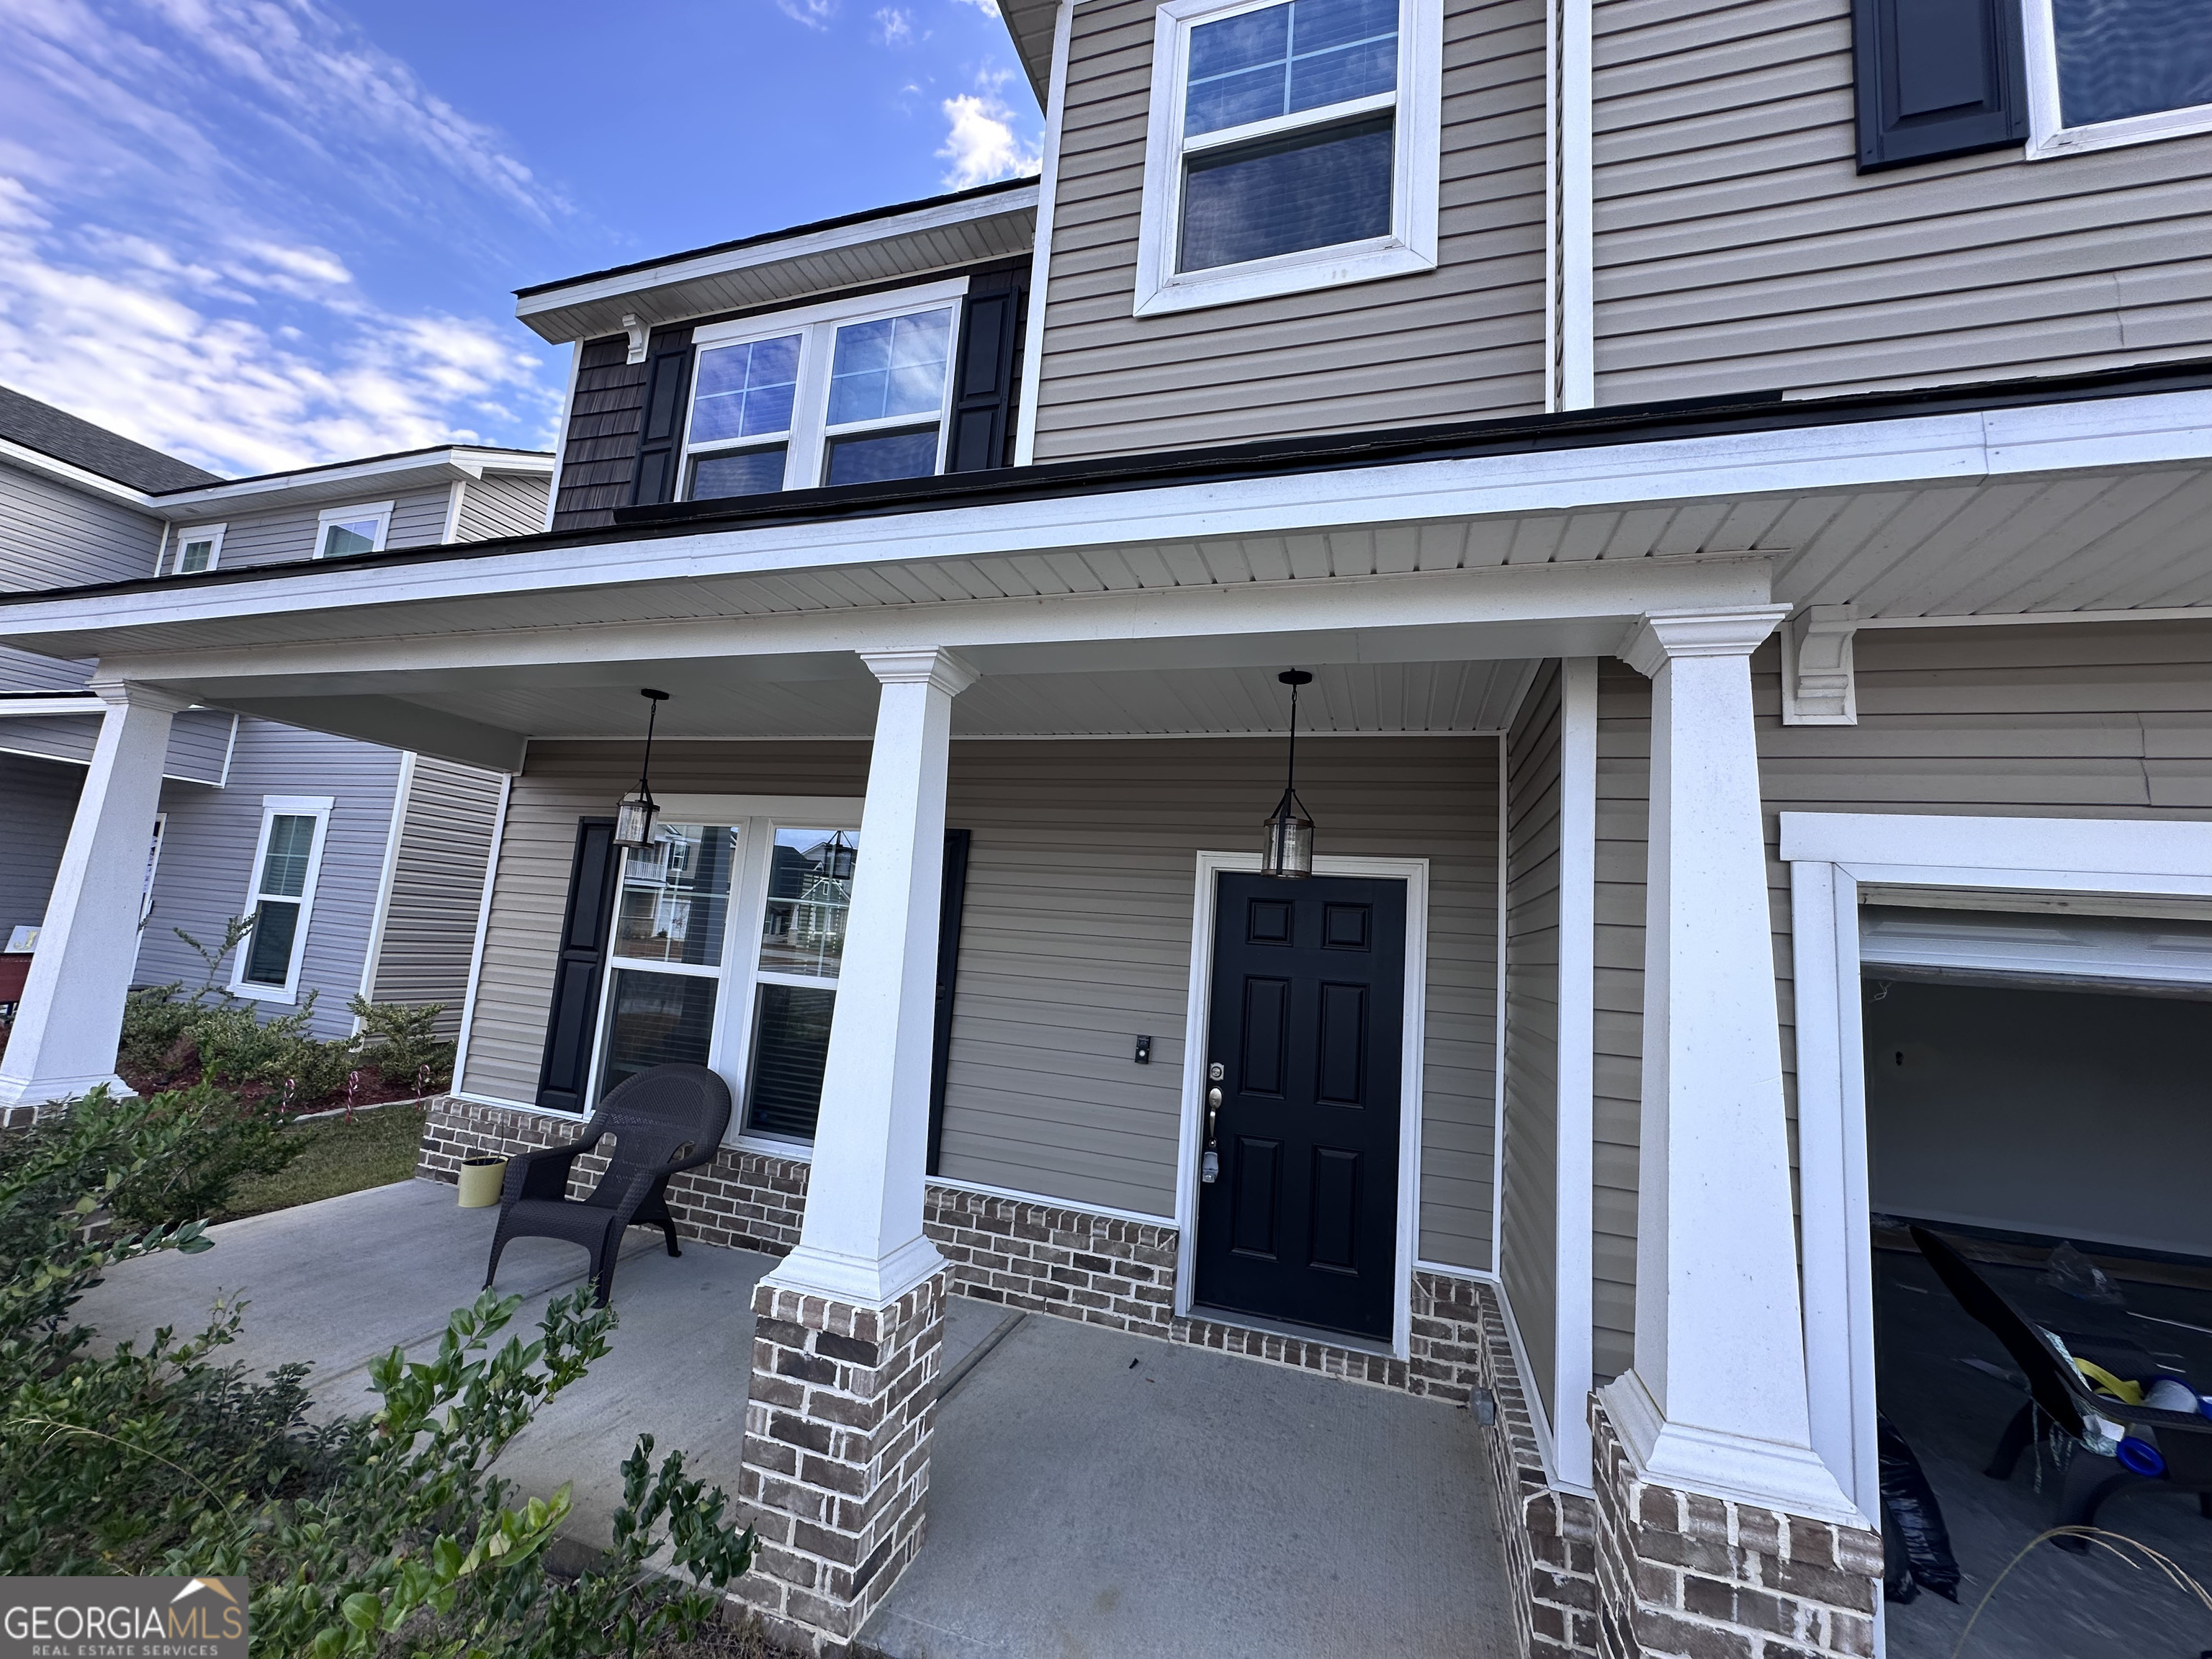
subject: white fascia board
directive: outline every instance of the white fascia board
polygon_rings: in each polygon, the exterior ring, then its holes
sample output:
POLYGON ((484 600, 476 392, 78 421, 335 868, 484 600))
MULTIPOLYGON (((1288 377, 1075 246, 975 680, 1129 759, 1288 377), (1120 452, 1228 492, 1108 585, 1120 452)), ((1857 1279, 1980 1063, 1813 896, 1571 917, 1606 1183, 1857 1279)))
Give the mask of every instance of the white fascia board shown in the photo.
POLYGON ((94 694, 86 693, 80 695, 57 694, 51 696, 39 696, 0 697, 0 719, 61 714, 100 714, 107 705, 94 694))
POLYGON ((9 440, 0 438, 0 459, 53 480, 142 510, 154 510, 149 494, 9 440))
POLYGON ((1781 858, 1787 862, 1817 861, 1870 868, 2095 872, 2143 878, 2212 878, 2212 823, 2029 817, 1978 817, 1785 811, 1780 814, 1781 858))
POLYGON ((556 457, 544 452, 454 449, 378 459, 213 485, 143 499, 150 508, 175 523, 203 517, 210 508, 234 504, 269 507, 359 494, 361 485, 374 484, 393 488, 431 487, 460 479, 478 480, 488 471, 551 475, 556 457))
MULTIPOLYGON (((586 306, 743 270, 947 229, 981 220, 1035 212, 1040 194, 1036 184, 977 199, 944 204, 894 216, 869 220, 562 285, 517 299, 516 316, 536 329, 533 319, 586 306)), ((572 336, 559 328, 544 337, 565 343, 572 336)))
POLYGON ((1980 411, 1763 432, 1398 464, 1083 494, 975 506, 592 542, 392 564, 274 568, 267 578, 235 583, 182 584, 77 600, 59 596, 0 608, 0 636, 58 656, 98 654, 77 641, 118 629, 254 616, 859 566, 937 557, 975 557, 1303 532, 1334 527, 1488 518, 1690 500, 1934 483, 1974 483, 1997 476, 2212 458, 2212 392, 2193 391, 2003 412, 2001 453, 1989 437, 1994 416, 1980 411))

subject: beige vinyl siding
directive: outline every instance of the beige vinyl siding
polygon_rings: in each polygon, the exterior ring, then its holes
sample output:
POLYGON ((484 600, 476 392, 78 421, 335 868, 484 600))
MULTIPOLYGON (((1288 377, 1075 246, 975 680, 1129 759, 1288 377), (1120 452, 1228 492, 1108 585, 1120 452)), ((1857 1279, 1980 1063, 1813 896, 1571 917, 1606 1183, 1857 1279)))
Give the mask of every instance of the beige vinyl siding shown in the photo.
MULTIPOLYGON (((226 570, 308 560, 313 556, 321 512, 327 509, 394 502, 386 544, 390 550, 441 544, 452 497, 449 486, 394 495, 368 483, 359 498, 290 506, 260 512, 209 516, 204 523, 225 525, 217 568, 226 570)), ((196 526, 179 526, 171 535, 171 556, 196 526)))
POLYGON ((444 1005, 438 1028, 446 1036, 457 1034, 473 949, 484 878, 502 782, 501 775, 429 757, 416 757, 373 986, 376 1001, 444 1005))
POLYGON ((1558 1103, 1562 718, 1560 668, 1548 665, 1516 721, 1510 740, 1506 844, 1504 1121, 1500 1274, 1531 1370, 1528 1390, 1537 1401, 1551 1401, 1556 1363, 1554 1309, 1558 1281, 1558 1103))
POLYGON ((544 475, 489 473, 465 483, 454 539, 463 542, 536 533, 543 529, 550 478, 544 475))
POLYGON ((2057 373, 2200 355, 2212 331, 2212 134, 2028 162, 2015 148, 1857 175, 1849 0, 1601 0, 1595 8, 1596 371, 1601 404, 1766 390, 1831 391, 2057 373))
MULTIPOLYGON (((1255 850, 1261 822, 1280 790, 1282 745, 1271 740, 1195 739, 1133 742, 960 742, 952 750, 947 821, 972 831, 940 1171, 946 1177, 1148 1213, 1172 1214, 1197 852, 1255 850), (1153 1037, 1152 1063, 1134 1064, 1137 1036, 1153 1037)), ((1300 792, 1316 817, 1322 854, 1429 858, 1431 885, 1420 1249, 1424 1258, 1474 1268, 1489 1266, 1495 1022, 1497 747, 1494 738, 1329 738, 1301 746, 1300 792)), ((632 745, 537 744, 514 791, 497 872, 465 1087, 471 1092, 526 1102, 534 1097, 577 817, 604 814, 634 779, 632 745)), ((865 744, 680 744, 656 752, 656 792, 860 796, 866 787, 865 744)))
POLYGON ((151 515, 15 466, 0 464, 0 591, 31 591, 144 578, 154 574, 161 535, 161 521, 151 515))
MULTIPOLYGON (((1861 631, 1855 642, 1860 721, 1856 726, 1784 726, 1780 722, 1779 651, 1770 642, 1753 660, 1785 1079, 1794 1126, 1795 1064, 1788 867, 1778 860, 1779 811, 1802 811, 2212 820, 2212 624, 2124 624, 1861 631)), ((1607 664, 1600 684, 1598 1273, 1597 1370, 1609 1375, 1627 1364, 1632 1341, 1643 902, 1650 708, 1649 684, 1620 664, 1607 664)))
POLYGON ((1132 316, 1156 6, 1146 0, 1099 0, 1075 9, 1055 206, 1038 407, 1036 459, 1042 461, 1539 410, 1543 398, 1545 8, 1536 0, 1453 1, 1445 9, 1439 264, 1436 271, 1142 319, 1132 316))

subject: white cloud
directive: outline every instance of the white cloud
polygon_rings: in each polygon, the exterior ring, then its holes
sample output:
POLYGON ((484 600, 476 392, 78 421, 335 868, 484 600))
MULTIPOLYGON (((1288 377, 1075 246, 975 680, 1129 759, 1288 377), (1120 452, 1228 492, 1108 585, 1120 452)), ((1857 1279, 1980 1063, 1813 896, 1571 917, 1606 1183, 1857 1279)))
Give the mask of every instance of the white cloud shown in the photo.
POLYGON ((815 30, 825 30, 836 9, 836 0, 777 0, 778 9, 793 20, 815 30))
POLYGON ((558 397, 542 383, 536 357, 483 321, 436 314, 393 314, 368 301, 334 254, 314 246, 260 240, 231 247, 220 274, 149 239, 86 228, 72 234, 20 179, 0 177, 0 383, 215 471, 248 473, 550 426, 558 397), (237 289, 275 292, 306 306, 309 329, 251 315, 225 314, 216 306, 237 289))
POLYGON ((894 47, 911 46, 915 39, 911 13, 898 8, 886 8, 877 11, 874 15, 878 28, 877 38, 880 44, 894 47))
POLYGON ((941 106, 948 125, 946 142, 935 154, 950 163, 943 180, 950 188, 967 188, 1000 179, 1036 172, 1042 164, 1039 145, 1018 137, 1013 128, 1014 112, 994 92, 998 82, 985 76, 978 78, 987 90, 947 98, 941 106))
POLYGON ((997 0, 961 0, 962 3, 970 4, 994 21, 1001 16, 1001 10, 997 0))

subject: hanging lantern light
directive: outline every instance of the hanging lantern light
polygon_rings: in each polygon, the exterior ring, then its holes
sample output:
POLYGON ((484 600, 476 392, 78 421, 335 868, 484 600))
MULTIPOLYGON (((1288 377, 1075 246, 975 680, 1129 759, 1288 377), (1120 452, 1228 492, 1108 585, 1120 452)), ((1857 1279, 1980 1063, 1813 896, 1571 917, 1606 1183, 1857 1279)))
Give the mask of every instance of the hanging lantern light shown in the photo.
POLYGON ((1315 678, 1308 672, 1293 668, 1278 676, 1279 682, 1291 688, 1291 720, 1285 789, 1273 814, 1266 823, 1266 842, 1261 873, 1286 878, 1304 878, 1312 875, 1313 824, 1295 790, 1295 757, 1297 691, 1315 678))
POLYGON ((850 881, 856 864, 857 847, 844 831, 835 832, 825 851, 823 872, 834 881, 850 881))
POLYGON ((652 741, 659 702, 668 700, 670 694, 660 690, 641 689, 640 695, 649 700, 648 726, 639 783, 635 793, 618 802, 613 844, 618 847, 641 850, 650 845, 653 820, 659 808, 651 795, 648 783, 652 741))

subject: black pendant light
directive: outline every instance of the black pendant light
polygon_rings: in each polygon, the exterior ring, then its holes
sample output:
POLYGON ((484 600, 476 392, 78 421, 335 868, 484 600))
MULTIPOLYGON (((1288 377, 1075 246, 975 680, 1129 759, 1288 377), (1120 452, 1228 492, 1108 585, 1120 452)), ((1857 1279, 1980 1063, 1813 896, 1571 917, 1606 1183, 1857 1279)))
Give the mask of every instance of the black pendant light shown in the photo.
POLYGON ((1261 873, 1285 878, 1305 878, 1312 874, 1314 825, 1295 789, 1295 760, 1298 688, 1311 683, 1314 676, 1306 671, 1293 668, 1278 675, 1279 682, 1291 688, 1290 734, 1285 788, 1273 815, 1266 822, 1266 842, 1261 873))
POLYGON ((857 846, 845 833, 841 830, 836 832, 824 851, 822 872, 833 880, 845 882, 852 880, 856 863, 857 846))
POLYGON ((639 783, 635 792, 618 803, 613 844, 618 847, 641 850, 650 844, 653 820, 659 808, 650 794, 648 780, 652 743, 659 702, 668 700, 670 694, 662 690, 641 688, 640 695, 649 700, 648 726, 639 783))

